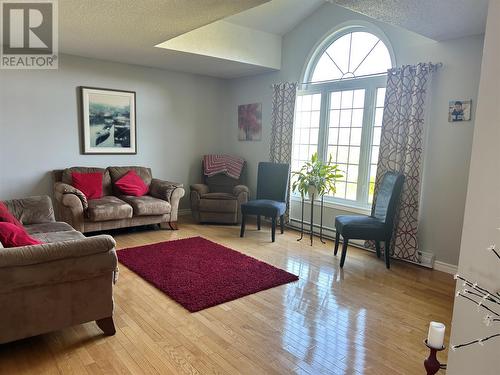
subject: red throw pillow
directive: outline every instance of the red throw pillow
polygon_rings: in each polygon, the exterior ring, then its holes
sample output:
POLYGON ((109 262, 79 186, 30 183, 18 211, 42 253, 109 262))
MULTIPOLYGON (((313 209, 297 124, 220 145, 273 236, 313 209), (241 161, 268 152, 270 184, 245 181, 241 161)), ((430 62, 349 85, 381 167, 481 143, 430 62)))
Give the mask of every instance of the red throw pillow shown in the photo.
POLYGON ((33 238, 27 233, 23 227, 20 227, 8 222, 0 222, 0 241, 4 247, 8 248, 11 247, 34 245, 42 244, 43 243, 33 238))
POLYGON ((137 175, 135 171, 131 170, 115 182, 115 185, 123 194, 133 196, 143 196, 149 191, 149 187, 145 184, 141 177, 137 175))
POLYGON ((16 219, 8 209, 6 205, 2 202, 0 202, 0 222, 5 222, 10 223, 22 228, 22 224, 16 219))
POLYGON ((102 198, 103 194, 103 185, 102 187, 103 179, 103 174, 98 172, 94 173, 86 173, 72 172, 72 186, 81 191, 85 195, 88 200, 93 199, 98 199, 102 198))

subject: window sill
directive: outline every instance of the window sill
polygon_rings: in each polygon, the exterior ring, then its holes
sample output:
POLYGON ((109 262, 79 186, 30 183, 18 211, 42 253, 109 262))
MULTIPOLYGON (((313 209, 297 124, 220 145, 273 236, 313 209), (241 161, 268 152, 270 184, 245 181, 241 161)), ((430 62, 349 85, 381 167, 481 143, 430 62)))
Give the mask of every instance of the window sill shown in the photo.
MULTIPOLYGON (((325 200, 324 203, 324 207, 345 211, 350 213, 354 213, 364 215, 371 215, 371 209, 357 206, 353 205, 346 204, 325 200)), ((302 201, 299 196, 292 196, 290 201, 301 203, 302 201)), ((322 204, 320 200, 315 200, 314 205, 318 207, 322 204)), ((310 201, 307 199, 305 199, 305 204, 310 204, 310 201)))

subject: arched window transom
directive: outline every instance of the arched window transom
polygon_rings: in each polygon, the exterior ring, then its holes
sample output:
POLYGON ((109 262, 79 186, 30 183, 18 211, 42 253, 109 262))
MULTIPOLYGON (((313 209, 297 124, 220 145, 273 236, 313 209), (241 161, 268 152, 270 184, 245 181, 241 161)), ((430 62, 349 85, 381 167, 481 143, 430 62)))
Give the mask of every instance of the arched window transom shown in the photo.
POLYGON ((312 82, 330 81, 331 80, 360 77, 368 75, 385 73, 392 67, 391 56, 384 42, 372 33, 361 31, 355 31, 343 35, 334 40, 324 51, 316 62, 311 78, 312 82))

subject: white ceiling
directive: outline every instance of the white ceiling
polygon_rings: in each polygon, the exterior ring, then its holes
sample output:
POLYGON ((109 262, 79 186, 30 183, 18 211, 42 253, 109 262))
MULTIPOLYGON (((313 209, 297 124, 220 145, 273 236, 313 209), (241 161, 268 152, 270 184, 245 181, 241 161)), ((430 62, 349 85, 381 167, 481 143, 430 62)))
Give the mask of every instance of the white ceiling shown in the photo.
MULTIPOLYGON (((64 53, 106 60, 200 74, 224 78, 232 78, 276 70, 276 65, 257 62, 251 59, 236 61, 229 55, 204 53, 196 49, 173 50, 154 46, 194 30, 212 25, 223 19, 225 23, 247 29, 249 37, 255 30, 269 34, 268 40, 280 38, 328 1, 376 19, 402 27, 436 40, 442 40, 484 33, 488 0, 271 0, 59 0, 59 29, 60 51, 64 53)), ((197 40, 198 46, 204 40, 197 40)), ((196 35, 203 36, 203 32, 196 35)))
POLYGON ((153 46, 159 43, 224 18, 264 3, 270 0, 115 0, 59 0, 59 29, 60 51, 64 53, 113 61, 210 75, 214 76, 239 75, 242 68, 252 72, 255 68, 246 64, 193 56, 189 54, 159 49, 153 46))
POLYGON ((290 31, 304 19, 316 11, 319 7, 325 3, 325 0, 273 0, 267 3, 238 14, 226 18, 225 21, 237 24, 243 26, 279 35, 283 35, 290 31))
POLYGON ((354 11, 393 25, 402 27, 432 39, 439 41, 481 34, 485 31, 488 0, 328 0, 332 2, 354 11))

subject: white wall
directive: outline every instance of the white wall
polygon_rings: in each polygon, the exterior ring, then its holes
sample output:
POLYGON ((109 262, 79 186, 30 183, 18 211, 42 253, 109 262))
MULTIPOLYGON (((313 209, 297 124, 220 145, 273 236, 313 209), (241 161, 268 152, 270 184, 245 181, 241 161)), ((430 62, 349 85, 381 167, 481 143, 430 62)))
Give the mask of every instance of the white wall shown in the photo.
MULTIPOLYGON (((477 110, 466 204, 459 265, 459 273, 493 291, 500 291, 500 263, 491 252, 485 250, 490 244, 495 243, 500 246, 500 206, 500 155, 499 151, 500 135, 500 92, 500 75, 498 71, 500 64, 500 25, 498 21, 500 14, 500 1, 490 1, 483 58, 477 110)), ((500 370, 500 339, 496 338, 484 344, 484 346, 476 345, 449 352, 447 373, 457 375, 479 374, 484 375, 498 374, 500 370)), ((452 323, 451 343, 459 344, 500 332, 499 326, 486 327, 482 322, 484 310, 478 311, 476 307, 461 298, 456 298, 452 323)), ((494 309, 499 312, 498 306, 494 309)))
MULTIPOLYGON (((322 38, 343 23, 371 22, 383 31, 390 41, 396 55, 397 65, 431 61, 441 62, 445 65, 435 76, 432 88, 433 95, 430 104, 429 143, 424 174, 422 218, 420 236, 421 250, 434 252, 439 261, 456 265, 458 260, 471 145, 474 121, 452 126, 447 121, 447 106, 449 100, 457 98, 472 99, 475 106, 478 87, 483 40, 481 36, 439 43, 434 42, 410 32, 378 22, 331 4, 326 4, 283 37, 282 68, 279 72, 232 80, 230 84, 228 111, 226 115, 226 141, 229 146, 229 151, 242 156, 248 161, 250 185, 255 190, 257 162, 268 159, 270 142, 271 84, 283 81, 300 81, 303 68, 312 49, 322 38), (263 102, 263 142, 237 142, 237 104, 263 102)), ((333 226, 333 216, 346 213, 338 210, 327 210, 325 215, 326 225, 333 226)), ((298 206, 293 206, 291 216, 298 217, 298 206)))
MULTIPOLYGON (((78 165, 105 167, 111 165, 142 165, 151 167, 154 176, 187 184, 199 181, 201 154, 219 151, 220 118, 219 114, 225 91, 224 81, 211 78, 162 70, 62 55, 57 71, 0 71, 0 198, 4 199, 29 195, 50 193, 52 188, 50 170, 78 165), (77 87, 82 85, 136 91, 137 111, 137 155, 80 155, 80 148, 77 87)), ((188 200, 184 199, 183 206, 188 206, 188 200)))

